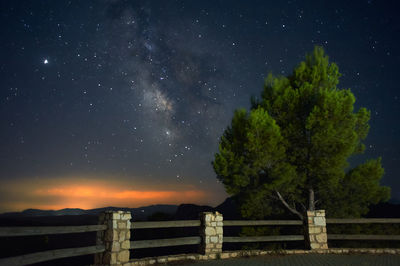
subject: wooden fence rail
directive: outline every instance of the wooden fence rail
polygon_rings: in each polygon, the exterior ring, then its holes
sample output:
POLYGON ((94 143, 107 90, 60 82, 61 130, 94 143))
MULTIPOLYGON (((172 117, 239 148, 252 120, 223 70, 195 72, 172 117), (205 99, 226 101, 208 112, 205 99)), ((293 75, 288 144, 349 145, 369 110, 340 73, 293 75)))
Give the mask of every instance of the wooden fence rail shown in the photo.
POLYGON ((164 221, 136 222, 132 222, 131 225, 131 229, 136 229, 155 228, 162 228, 183 227, 199 227, 200 225, 200 220, 183 220, 181 221, 164 221))
POLYGON ((328 240, 393 240, 400 240, 400 235, 363 235, 335 234, 328 234, 328 240))
POLYGON ((300 220, 227 220, 223 221, 223 226, 254 226, 273 225, 303 225, 303 222, 300 220))
POLYGON ((177 238, 163 239, 145 240, 135 241, 131 241, 130 244, 131 249, 151 248, 156 247, 178 246, 181 245, 191 245, 200 244, 201 240, 200 236, 195 236, 193 237, 183 237, 177 238))
POLYGON ((334 219, 330 218, 332 219, 326 219, 326 223, 329 224, 362 224, 379 223, 383 224, 394 223, 400 223, 400 219, 398 218, 367 218, 347 219, 334 219))
POLYGON ((26 265, 51 260, 69 257, 79 256, 83 255, 87 255, 104 252, 105 251, 105 247, 101 245, 96 245, 98 246, 93 246, 76 248, 60 249, 34 253, 13 257, 2 259, 0 259, 0 265, 8 266, 21 265, 26 265))
POLYGON ((39 235, 56 234, 79 233, 87 232, 100 231, 104 230, 108 227, 105 225, 85 225, 83 226, 56 226, 46 227, 42 226, 32 227, 0 227, 0 237, 19 236, 28 236, 39 235))
MULTIPOLYGON (((326 224, 396 224, 400 223, 400 219, 396 218, 358 218, 356 219, 326 219, 326 224)), ((328 232, 327 236, 328 240, 386 240, 393 241, 400 240, 400 235, 372 235, 340 234, 329 234, 328 232)))
POLYGON ((287 241, 304 241, 304 236, 302 235, 277 235, 275 236, 253 236, 233 237, 225 237, 223 238, 223 242, 231 243, 242 242, 266 242, 287 241))

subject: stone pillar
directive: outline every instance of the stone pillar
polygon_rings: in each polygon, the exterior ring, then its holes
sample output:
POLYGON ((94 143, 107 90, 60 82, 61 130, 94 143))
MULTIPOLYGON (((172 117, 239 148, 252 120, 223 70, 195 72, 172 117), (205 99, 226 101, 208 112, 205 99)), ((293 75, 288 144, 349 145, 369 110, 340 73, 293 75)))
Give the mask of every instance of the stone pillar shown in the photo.
POLYGON ((129 261, 130 238, 131 218, 131 213, 122 211, 107 211, 99 215, 99 224, 103 224, 107 225, 107 229, 104 231, 98 231, 96 241, 98 245, 104 245, 105 249, 104 253, 99 253, 95 254, 95 265, 121 265, 129 261))
POLYGON ((324 249, 328 249, 327 238, 326 224, 325 215, 325 210, 316 210, 314 211, 307 211, 307 225, 305 229, 305 239, 309 249, 313 250, 324 249))
POLYGON ((222 252, 223 234, 223 217, 221 213, 215 212, 216 213, 208 212, 200 213, 200 223, 201 221, 200 231, 201 241, 199 253, 205 255, 221 253, 222 252))

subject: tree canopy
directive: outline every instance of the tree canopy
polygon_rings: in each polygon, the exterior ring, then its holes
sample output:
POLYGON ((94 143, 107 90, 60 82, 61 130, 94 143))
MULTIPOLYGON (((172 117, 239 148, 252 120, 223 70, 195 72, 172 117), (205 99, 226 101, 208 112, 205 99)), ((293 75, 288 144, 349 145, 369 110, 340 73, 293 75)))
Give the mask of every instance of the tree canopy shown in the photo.
POLYGON ((311 54, 307 54, 305 60, 296 67, 291 75, 275 77, 270 73, 266 79, 260 99, 251 98, 251 110, 239 109, 235 111, 231 124, 224 132, 219 143, 219 150, 212 163, 218 179, 223 183, 228 193, 238 199, 243 217, 262 218, 284 207, 292 213, 303 219, 305 210, 313 210, 317 207, 326 210, 329 217, 357 217, 368 212, 368 205, 388 200, 390 196, 390 189, 379 184, 384 172, 381 163, 381 158, 372 159, 350 169, 348 160, 352 156, 363 153, 365 149, 363 142, 369 131, 370 112, 365 108, 354 111, 355 98, 350 89, 337 89, 340 75, 337 64, 330 62, 322 47, 317 46, 311 54))

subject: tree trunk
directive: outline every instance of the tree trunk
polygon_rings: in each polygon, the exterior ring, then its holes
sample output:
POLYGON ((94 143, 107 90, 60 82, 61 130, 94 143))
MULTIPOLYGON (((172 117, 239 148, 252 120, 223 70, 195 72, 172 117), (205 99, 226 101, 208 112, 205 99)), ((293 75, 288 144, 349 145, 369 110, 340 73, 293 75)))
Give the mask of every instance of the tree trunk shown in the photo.
POLYGON ((289 211, 290 211, 294 214, 298 216, 300 219, 304 221, 304 217, 301 213, 296 210, 295 206, 291 207, 290 206, 284 199, 279 192, 280 191, 276 191, 276 193, 279 199, 289 211))
POLYGON ((308 210, 310 211, 314 211, 315 209, 315 197, 313 188, 310 188, 309 191, 309 206, 308 210))

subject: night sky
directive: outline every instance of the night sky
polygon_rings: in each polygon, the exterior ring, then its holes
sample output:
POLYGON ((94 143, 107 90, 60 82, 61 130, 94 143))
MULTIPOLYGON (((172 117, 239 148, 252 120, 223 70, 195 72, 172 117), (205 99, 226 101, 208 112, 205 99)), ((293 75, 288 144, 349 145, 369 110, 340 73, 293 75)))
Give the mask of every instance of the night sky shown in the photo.
POLYGON ((381 156, 385 174, 381 183, 392 187, 392 199, 400 199, 400 95, 398 84, 400 57, 400 20, 396 1, 141 1, 9 1, 0 2, 0 89, 0 212, 35 208, 48 209, 120 206, 135 207, 158 203, 167 204, 193 203, 217 206, 228 196, 218 181, 211 165, 222 132, 230 123, 235 108, 249 108, 251 95, 260 96, 266 74, 287 75, 317 45, 322 45, 332 61, 337 63, 342 74, 339 88, 351 88, 357 99, 356 108, 365 107, 371 111, 370 132, 365 142, 367 150, 356 162, 381 156))

